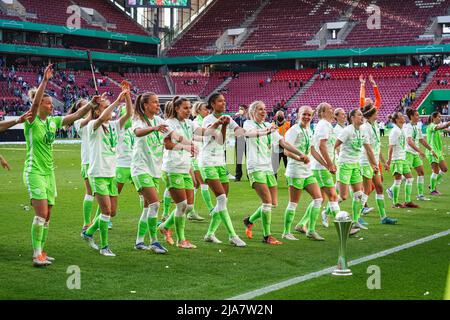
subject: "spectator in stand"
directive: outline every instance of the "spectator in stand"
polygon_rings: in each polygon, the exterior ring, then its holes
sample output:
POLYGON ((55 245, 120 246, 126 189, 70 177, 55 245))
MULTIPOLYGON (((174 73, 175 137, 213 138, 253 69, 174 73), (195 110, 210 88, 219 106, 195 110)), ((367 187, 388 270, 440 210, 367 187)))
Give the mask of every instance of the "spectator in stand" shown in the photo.
MULTIPOLYGON (((274 172, 275 177, 277 178, 277 174, 279 169, 281 160, 282 160, 286 169, 287 165, 287 157, 284 153, 284 149, 278 145, 273 148, 272 157, 272 165, 274 172)), ((285 113, 280 110, 275 115, 273 121, 273 125, 277 127, 279 134, 284 137, 287 132, 291 126, 290 122, 285 119, 285 113)))
POLYGON ((259 80, 259 86, 260 88, 264 87, 264 80, 259 80))
MULTIPOLYGON (((243 157, 246 152, 246 145, 244 136, 236 137, 236 177, 235 181, 241 181, 242 176, 243 174, 242 169, 243 157)), ((246 105, 239 106, 239 112, 235 116, 234 120, 239 126, 239 127, 243 128, 244 124, 248 119, 248 106, 246 105)))
POLYGON ((288 85, 289 89, 292 89, 292 82, 290 79, 288 85))
POLYGON ((444 116, 448 115, 448 106, 446 105, 445 104, 442 108, 442 115, 446 115, 444 116))
POLYGON ((297 88, 298 86, 298 84, 296 80, 294 82, 294 88, 297 88))
POLYGON ((385 136, 385 124, 383 120, 379 122, 379 124, 380 136, 383 137, 385 136))

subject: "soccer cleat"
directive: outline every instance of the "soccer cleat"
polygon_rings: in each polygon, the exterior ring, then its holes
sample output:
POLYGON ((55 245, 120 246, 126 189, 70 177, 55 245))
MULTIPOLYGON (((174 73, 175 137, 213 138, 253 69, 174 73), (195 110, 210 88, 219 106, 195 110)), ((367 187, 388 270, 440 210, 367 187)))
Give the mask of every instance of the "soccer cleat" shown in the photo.
POLYGON ((365 207, 361 210, 361 214, 365 216, 366 215, 375 209, 372 207, 365 207))
POLYGON ((352 228, 350 231, 349 236, 352 236, 358 233, 360 230, 359 228, 352 228))
POLYGON ((46 252, 44 251, 42 251, 42 254, 47 261, 51 262, 55 261, 55 258, 48 256, 46 252))
POLYGON ((90 247, 95 250, 99 250, 98 246, 95 243, 93 236, 87 235, 85 231, 83 231, 81 235, 81 236, 84 240, 88 241, 90 247))
POLYGON ((391 188, 388 188, 387 187, 386 192, 390 200, 391 199, 392 201, 393 197, 393 190, 392 192, 391 188))
POLYGON ((419 207, 418 205, 413 203, 414 202, 407 202, 409 203, 404 203, 404 207, 407 208, 419 208, 419 207))
POLYGON ((134 246, 136 250, 147 250, 151 249, 142 242, 139 243, 135 244, 135 246, 134 246))
POLYGON ((354 228, 358 228, 364 230, 368 230, 368 228, 367 227, 363 225, 358 221, 359 222, 354 222, 353 225, 354 228))
POLYGON ((399 203, 397 204, 392 205, 392 208, 399 209, 404 209, 405 207, 403 204, 399 203))
POLYGON ((170 245, 174 245, 175 242, 174 241, 172 237, 172 231, 169 229, 165 229, 164 227, 160 226, 158 229, 163 235, 166 242, 170 244, 170 245))
POLYGON ((381 220, 381 224, 395 225, 396 224, 398 220, 396 219, 391 218, 387 217, 385 217, 381 220))
POLYGON ((293 241, 298 240, 294 235, 290 233, 286 234, 283 233, 282 235, 282 239, 293 240, 293 241))
POLYGON ((204 240, 206 242, 208 242, 218 244, 222 243, 222 241, 221 241, 213 234, 211 235, 205 235, 204 240))
POLYGON ((242 240, 238 237, 240 236, 235 235, 235 236, 229 238, 229 243, 237 247, 245 247, 246 245, 246 243, 242 240))
POLYGON ((116 255, 110 250, 108 246, 105 247, 100 250, 100 254, 106 256, 111 257, 115 257, 116 255))
POLYGON ((424 195, 420 195, 415 198, 419 201, 430 201, 431 199, 424 196, 424 195))
POLYGON ((48 260, 41 254, 42 255, 36 256, 38 257, 33 257, 33 266, 36 267, 42 267, 46 266, 51 265, 51 262, 48 260))
POLYGON ((306 234, 307 231, 305 226, 298 226, 298 225, 294 227, 294 230, 300 233, 305 234, 306 234))
POLYGON ((92 224, 87 224, 89 225, 85 225, 82 227, 82 231, 84 231, 88 229, 92 224))
POLYGON ((281 245, 282 243, 283 242, 279 241, 271 235, 263 237, 263 243, 269 244, 272 245, 281 245))
POLYGON ((113 228, 113 224, 111 220, 110 220, 108 224, 108 230, 111 230, 113 228))
POLYGON ((185 249, 193 249, 197 248, 196 246, 192 244, 187 240, 183 240, 179 242, 177 242, 177 247, 179 247, 185 249))
POLYGON ((324 241, 325 239, 318 234, 318 233, 314 231, 310 232, 309 231, 306 233, 306 237, 309 239, 312 239, 318 241, 324 241))
POLYGON ((205 220, 204 218, 200 216, 197 213, 193 212, 192 212, 187 215, 187 219, 193 221, 201 221, 205 220))
MULTIPOLYGON (((322 221, 322 225, 326 228, 330 227, 329 226, 328 219, 327 213, 326 215, 326 210, 323 210, 321 213, 322 221)), ((290 240, 292 240, 291 238, 290 240)))
POLYGON ((252 231, 253 225, 249 220, 250 217, 245 217, 243 221, 245 226, 246 226, 246 231, 245 229, 246 236, 250 239, 252 239, 252 231))
POLYGON ((164 254, 168 252, 168 250, 157 241, 154 241, 150 246, 150 250, 151 250, 156 253, 160 254, 164 254))
POLYGON ((432 192, 431 190, 430 195, 434 196, 438 196, 442 194, 438 191, 436 190, 433 191, 432 192))
POLYGON ((358 221, 359 223, 365 226, 367 226, 369 223, 364 220, 363 218, 359 218, 358 221))

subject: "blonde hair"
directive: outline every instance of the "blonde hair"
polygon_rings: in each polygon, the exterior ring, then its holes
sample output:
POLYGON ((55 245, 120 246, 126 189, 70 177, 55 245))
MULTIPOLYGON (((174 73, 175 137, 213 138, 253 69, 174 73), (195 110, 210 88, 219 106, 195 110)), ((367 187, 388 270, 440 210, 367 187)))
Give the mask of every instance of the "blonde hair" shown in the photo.
POLYGON ((345 110, 342 108, 337 108, 336 110, 335 108, 334 115, 336 118, 340 112, 344 112, 344 114, 346 114, 345 110))
POLYGON ((298 119, 300 116, 305 110, 310 109, 312 112, 311 119, 314 116, 315 112, 311 106, 303 105, 305 106, 301 106, 298 111, 298 119))
POLYGON ((193 104, 193 105, 191 113, 193 117, 194 117, 198 116, 201 109, 203 107, 207 108, 208 106, 208 104, 204 102, 200 101, 198 101, 193 104))
POLYGON ((317 107, 315 111, 317 114, 319 119, 322 119, 322 115, 328 105, 331 109, 331 105, 330 104, 326 102, 321 102, 323 103, 320 103, 317 107))
POLYGON ((261 105, 265 105, 263 101, 255 101, 251 103, 248 109, 248 113, 249 117, 251 120, 255 120, 255 118, 254 114, 256 111, 257 107, 261 105))
MULTIPOLYGON (((28 96, 33 102, 34 100, 38 90, 36 87, 33 88, 28 91, 28 96)), ((47 97, 51 97, 46 93, 44 93, 43 98, 47 97)))

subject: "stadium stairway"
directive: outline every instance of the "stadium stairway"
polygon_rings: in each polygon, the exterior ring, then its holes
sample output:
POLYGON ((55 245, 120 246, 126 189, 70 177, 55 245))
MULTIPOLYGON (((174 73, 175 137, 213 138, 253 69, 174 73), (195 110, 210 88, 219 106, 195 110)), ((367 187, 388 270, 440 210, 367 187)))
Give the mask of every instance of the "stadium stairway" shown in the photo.
POLYGON ((299 88, 299 90, 288 100, 286 104, 286 108, 290 108, 288 107, 299 98, 305 91, 311 87, 314 82, 319 76, 319 74, 315 74, 303 87, 299 88))
POLYGON ((218 86, 211 92, 210 92, 206 98, 206 102, 212 94, 218 92, 226 87, 233 79, 232 77, 229 77, 226 79, 218 86))
MULTIPOLYGON (((437 72, 437 70, 433 70, 435 71, 430 71, 427 76, 426 81, 420 85, 416 92, 416 96, 418 97, 422 96, 421 95, 425 90, 431 82, 432 80, 433 82, 434 77, 437 72)), ((416 104, 417 103, 413 104, 416 105, 416 104)), ((421 102, 420 100, 420 102, 419 105, 421 102)))

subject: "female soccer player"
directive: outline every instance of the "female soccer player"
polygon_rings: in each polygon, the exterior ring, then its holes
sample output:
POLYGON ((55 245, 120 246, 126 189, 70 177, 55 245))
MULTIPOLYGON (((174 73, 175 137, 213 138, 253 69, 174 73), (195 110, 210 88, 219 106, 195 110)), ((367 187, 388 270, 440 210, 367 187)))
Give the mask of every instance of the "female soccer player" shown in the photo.
MULTIPOLYGON (((328 165, 318 152, 312 147, 313 143, 313 135, 310 124, 313 114, 312 108, 308 106, 302 106, 298 112, 298 123, 290 128, 285 135, 286 142, 291 144, 303 154, 303 156, 296 155, 286 150, 285 153, 288 157, 288 164, 286 170, 286 177, 289 188, 289 203, 285 211, 284 220, 284 230, 282 238, 289 240, 298 240, 291 232, 291 226, 295 216, 295 211, 300 200, 302 190, 306 190, 309 193, 313 200, 307 210, 298 226, 304 226, 308 221, 308 230, 305 235, 309 238, 320 241, 325 240, 315 230, 316 220, 320 212, 323 200, 320 188, 314 175, 310 165, 309 158, 312 155, 319 165, 324 168, 328 165)), ((331 106, 329 112, 332 116, 331 106)), ((331 185, 333 185, 333 180, 331 177, 331 185)))
POLYGON ((92 105, 89 104, 80 109, 75 113, 63 117, 59 116, 51 116, 53 109, 52 98, 45 93, 45 89, 50 79, 53 75, 53 69, 51 64, 46 67, 44 73, 44 77, 37 90, 33 89, 29 92, 30 97, 33 102, 30 111, 30 116, 24 124, 24 130, 26 141, 27 151, 24 169, 24 182, 28 190, 32 205, 35 211, 35 215, 31 229, 32 243, 34 252, 33 257, 33 266, 48 266, 54 259, 48 256, 44 250, 44 248, 48 235, 51 212, 57 196, 53 161, 53 143, 58 129, 71 124, 85 115, 90 109, 92 105))
POLYGON ((390 168, 391 173, 394 177, 394 183, 387 191, 390 198, 393 199, 393 208, 418 208, 419 206, 411 202, 412 185, 414 180, 412 175, 410 166, 406 161, 406 136, 403 127, 405 123, 405 117, 399 112, 394 112, 391 116, 391 120, 394 126, 389 135, 389 148, 387 164, 390 168), (401 179, 403 175, 406 179, 405 194, 405 204, 401 204, 399 201, 399 193, 402 180, 401 179))
MULTIPOLYGON (((167 242, 173 246, 174 242, 171 236, 170 227, 175 224, 175 231, 177 235, 177 246, 186 249, 195 249, 195 245, 186 240, 184 232, 185 226, 185 214, 191 210, 193 205, 194 190, 194 186, 191 174, 191 157, 195 156, 198 152, 193 142, 193 136, 207 134, 207 131, 197 126, 197 124, 189 119, 191 108, 189 100, 185 98, 175 97, 166 110, 166 123, 170 129, 183 138, 177 140, 170 136, 168 136, 164 139, 165 149, 162 168, 163 174, 163 179, 176 205, 176 209, 172 213, 168 219, 158 227, 164 235, 167 242), (175 142, 174 150, 170 150, 175 142)), ((218 120, 214 125, 214 129, 219 125, 221 120, 218 120)))
MULTIPOLYGON (((200 168, 198 162, 198 158, 200 158, 201 150, 203 141, 195 141, 195 143, 200 153, 197 157, 192 159, 193 177, 195 190, 194 191, 194 207, 192 211, 187 213, 187 218, 190 220, 204 221, 204 218, 198 215, 195 211, 195 197, 200 186, 202 197, 207 207, 209 213, 211 213, 214 208, 212 204, 211 198, 209 190, 209 186, 204 182, 201 176, 200 168)), ((192 116, 195 117, 194 121, 197 122, 198 127, 202 127, 204 118, 208 116, 209 112, 207 103, 202 102, 198 101, 199 102, 194 103, 192 110, 192 116)), ((200 138, 199 140, 202 138, 197 136, 194 138, 200 138)))
POLYGON ((144 204, 138 226, 138 231, 135 248, 139 250, 151 250, 157 253, 165 254, 168 250, 158 242, 157 235, 157 225, 158 211, 160 204, 158 196, 161 174, 161 166, 163 158, 164 148, 164 139, 174 131, 169 130, 164 120, 157 115, 160 110, 158 96, 154 93, 148 92, 138 96, 135 105, 135 112, 132 129, 132 134, 136 134, 136 139, 132 154, 131 167, 131 175, 135 186, 138 192, 142 194, 144 199, 144 204), (148 229, 150 236, 150 247, 145 245, 144 240, 148 229))
MULTIPOLYGON (((267 115, 265 103, 261 101, 254 101, 249 108, 249 114, 250 120, 244 123, 244 128, 247 139, 247 170, 252 188, 254 188, 263 203, 252 215, 243 219, 246 226, 246 234, 248 238, 252 239, 252 229, 254 224, 257 219, 261 218, 263 230, 263 243, 273 245, 280 245, 282 242, 273 237, 270 229, 272 208, 276 206, 278 201, 277 196, 278 191, 271 160, 273 148, 277 143, 288 152, 287 155, 306 164, 309 163, 309 158, 301 151, 283 138, 276 129, 276 127, 265 121, 267 115)), ((297 176, 292 173, 295 178, 297 176)))
POLYGON ((427 128, 427 142, 431 147, 435 154, 434 156, 430 151, 426 150, 426 155, 428 160, 431 164, 433 172, 430 179, 430 187, 431 195, 436 196, 440 195, 440 193, 437 189, 437 185, 442 179, 444 175, 448 170, 444 157, 443 153, 442 136, 439 131, 446 129, 450 126, 450 122, 441 123, 441 114, 438 112, 433 112, 430 117, 430 123, 427 128))
MULTIPOLYGON (((373 185, 375 186, 376 194, 376 202, 380 218, 382 224, 396 224, 397 220, 386 216, 384 197, 384 193, 382 181, 382 173, 380 168, 376 173, 372 168, 367 152, 363 152, 360 161, 361 169, 361 173, 363 177, 363 186, 365 195, 364 200, 367 200, 373 190, 373 185)), ((388 168, 381 152, 381 143, 380 132, 377 121, 378 119, 378 109, 370 104, 368 104, 361 110, 366 121, 361 127, 361 132, 367 137, 368 141, 372 148, 377 167, 379 168, 379 161, 381 161, 386 169, 388 168)), ((363 201, 362 206, 364 207, 365 203, 363 201)))
MULTIPOLYGON (((338 202, 338 195, 335 188, 335 183, 333 175, 335 175, 337 170, 335 164, 334 147, 336 140, 336 135, 333 128, 332 123, 334 116, 332 106, 329 104, 324 102, 319 104, 316 110, 319 119, 313 137, 312 150, 318 153, 325 162, 325 165, 321 164, 314 156, 311 163, 311 168, 321 190, 322 194, 322 198, 328 198, 329 200, 326 210, 323 211, 322 216, 322 224, 326 227, 328 227, 328 216, 330 215, 334 217, 340 210, 338 202)), ((296 230, 300 232, 305 231, 302 227, 302 225, 297 225, 296 230)), ((342 109, 342 113, 345 114, 342 109)))
POLYGON ((406 151, 406 160, 412 169, 413 167, 417 174, 417 195, 416 199, 420 201, 427 201, 431 199, 424 197, 424 169, 423 162, 422 158, 425 158, 425 154, 420 150, 419 144, 421 144, 431 153, 433 157, 437 157, 436 153, 432 149, 423 136, 422 132, 417 126, 418 121, 420 120, 419 114, 416 109, 409 108, 406 110, 406 114, 411 122, 405 125, 404 126, 405 135, 407 140, 406 151))
POLYGON ((247 244, 239 238, 235 231, 228 212, 227 203, 227 199, 229 188, 229 179, 225 156, 225 151, 227 132, 228 129, 238 136, 244 134, 244 130, 237 125, 235 121, 228 116, 224 116, 226 103, 223 95, 218 93, 213 93, 209 99, 208 104, 213 113, 204 118, 202 128, 210 128, 214 130, 218 138, 212 137, 207 137, 203 138, 203 147, 200 155, 199 164, 203 181, 207 183, 216 197, 216 205, 211 214, 211 221, 207 233, 204 238, 205 242, 222 243, 214 234, 222 221, 227 229, 230 244, 239 247, 243 247, 247 244))
POLYGON ((89 142, 90 162, 88 174, 93 191, 101 210, 101 214, 95 218, 91 226, 86 230, 82 232, 82 237, 87 240, 93 249, 98 250, 97 246, 93 240, 93 235, 99 228, 101 245, 100 254, 107 256, 116 256, 110 249, 108 241, 108 225, 112 216, 115 216, 117 208, 117 199, 118 193, 116 175, 118 135, 132 115, 132 104, 129 89, 124 89, 115 102, 107 106, 109 102, 104 100, 97 104, 92 111, 92 119, 87 126, 87 133, 89 136, 89 142), (112 111, 118 106, 123 98, 126 102, 126 114, 119 118, 118 120, 112 121, 112 111))
MULTIPOLYGON (((81 139, 81 175, 84 181, 85 193, 83 204, 83 224, 82 231, 86 230, 90 225, 92 220, 91 215, 94 199, 92 194, 92 190, 89 182, 87 173, 89 166, 89 137, 86 131, 87 125, 91 119, 91 114, 89 113, 84 119, 80 119, 74 122, 74 128, 78 135, 81 139)), ((85 99, 81 99, 77 101, 73 108, 69 113, 75 112, 81 107, 88 103, 85 99)))
POLYGON ((360 129, 363 122, 363 117, 362 112, 358 109, 354 109, 349 113, 348 118, 349 125, 337 136, 337 140, 335 146, 335 150, 340 149, 338 163, 338 177, 340 196, 343 201, 347 200, 349 193, 349 185, 351 185, 353 192, 352 210, 353 214, 353 223, 355 227, 362 229, 367 229, 359 223, 361 208, 361 203, 367 201, 367 196, 364 194, 363 189, 360 162, 360 158, 364 148, 366 152, 371 166, 375 173, 380 169, 377 167, 375 158, 367 137, 360 129))

